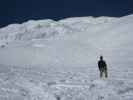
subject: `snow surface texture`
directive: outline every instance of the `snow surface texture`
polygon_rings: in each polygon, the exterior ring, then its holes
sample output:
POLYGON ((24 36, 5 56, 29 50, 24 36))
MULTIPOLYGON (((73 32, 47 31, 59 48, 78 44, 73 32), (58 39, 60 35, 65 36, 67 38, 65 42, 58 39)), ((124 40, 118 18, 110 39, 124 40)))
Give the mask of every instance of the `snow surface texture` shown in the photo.
POLYGON ((0 29, 0 100, 133 100, 133 67, 133 52, 132 54, 133 49, 132 45, 133 41, 132 37, 133 27, 133 15, 123 17, 119 18, 99 17, 100 18, 86 17, 68 18, 63 20, 57 21, 49 20, 42 20, 36 21, 32 20, 21 24, 12 24, 6 27, 0 29), (108 65, 109 79, 99 79, 99 72, 97 66, 97 62, 99 55, 103 55, 108 65))

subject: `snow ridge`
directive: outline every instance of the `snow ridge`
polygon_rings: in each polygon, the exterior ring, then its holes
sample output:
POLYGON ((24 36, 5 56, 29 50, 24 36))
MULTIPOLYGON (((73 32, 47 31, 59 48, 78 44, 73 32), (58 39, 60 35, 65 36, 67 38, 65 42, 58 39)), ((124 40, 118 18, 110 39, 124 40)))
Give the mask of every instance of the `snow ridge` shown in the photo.
POLYGON ((49 19, 45 20, 41 20, 35 21, 36 20, 31 20, 27 22, 25 22, 21 24, 13 24, 9 25, 6 27, 0 29, 0 39, 1 41, 5 41, 22 40, 27 40, 38 39, 42 39, 57 35, 60 35, 73 33, 81 31, 85 31, 88 27, 95 25, 97 25, 107 23, 112 21, 116 19, 114 18, 102 17, 98 18, 88 17, 80 17, 78 18, 70 18, 58 21, 54 21, 49 19))

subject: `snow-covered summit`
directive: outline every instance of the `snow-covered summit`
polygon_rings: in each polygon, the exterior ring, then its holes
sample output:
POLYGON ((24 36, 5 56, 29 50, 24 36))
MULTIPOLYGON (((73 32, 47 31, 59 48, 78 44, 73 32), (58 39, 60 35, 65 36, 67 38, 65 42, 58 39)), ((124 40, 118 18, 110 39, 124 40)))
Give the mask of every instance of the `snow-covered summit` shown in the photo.
POLYGON ((102 17, 97 18, 89 17, 78 17, 74 18, 69 18, 62 20, 58 21, 50 20, 51 19, 44 20, 40 20, 34 21, 36 20, 31 20, 27 22, 25 22, 21 24, 13 24, 9 25, 6 27, 0 29, 0 40, 8 40, 6 41, 15 40, 25 40, 38 39, 42 39, 57 35, 61 35, 66 34, 73 33, 81 31, 86 31, 87 29, 88 28, 92 26, 102 24, 111 22, 115 20, 116 20, 116 18, 102 17))

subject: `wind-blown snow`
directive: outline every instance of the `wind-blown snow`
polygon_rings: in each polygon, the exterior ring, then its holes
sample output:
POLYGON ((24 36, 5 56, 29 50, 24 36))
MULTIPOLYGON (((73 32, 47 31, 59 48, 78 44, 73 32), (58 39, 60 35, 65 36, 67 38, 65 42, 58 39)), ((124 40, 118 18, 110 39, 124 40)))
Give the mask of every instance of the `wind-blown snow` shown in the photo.
POLYGON ((0 94, 0 100, 133 100, 133 80, 133 67, 132 69, 133 61, 133 49, 132 45, 133 41, 132 37, 133 27, 133 15, 123 17, 119 18, 101 17, 97 18, 89 17, 83 17, 69 18, 58 21, 54 21, 49 19, 45 20, 41 20, 37 21, 33 20, 20 24, 12 24, 0 29, 0 94), (108 65, 109 78, 105 80, 103 79, 99 79, 99 75, 97 65, 97 60, 100 55, 103 55, 108 65))

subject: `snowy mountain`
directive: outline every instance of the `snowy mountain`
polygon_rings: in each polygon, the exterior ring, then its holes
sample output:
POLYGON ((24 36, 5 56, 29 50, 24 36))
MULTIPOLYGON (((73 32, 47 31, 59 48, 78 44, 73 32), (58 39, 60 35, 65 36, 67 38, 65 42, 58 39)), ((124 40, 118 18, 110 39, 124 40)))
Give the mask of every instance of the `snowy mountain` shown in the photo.
POLYGON ((0 94, 0 100, 133 100, 133 80, 133 67, 132 69, 133 61, 133 49, 132 45, 133 41, 132 37, 133 27, 133 15, 129 15, 120 18, 102 17, 95 18, 93 17, 84 17, 68 18, 58 21, 54 21, 49 19, 45 20, 39 20, 37 21, 33 20, 20 24, 12 24, 0 29, 0 94), (97 65, 97 61, 100 55, 103 55, 105 60, 107 61, 109 74, 109 79, 103 80, 98 79, 99 75, 97 65))
POLYGON ((133 16, 129 15, 121 18, 116 18, 102 17, 96 18, 90 17, 86 17, 68 18, 60 21, 46 20, 33 21, 33 20, 20 24, 12 24, 4 28, 0 28, 0 41, 1 47, 6 47, 5 49, 1 49, 0 56, 0 60, 3 65, 7 62, 12 65, 16 65, 18 62, 19 64, 18 65, 23 65, 21 64, 30 65, 48 65, 52 63, 53 65, 57 64, 57 66, 71 65, 72 66, 78 66, 94 65, 98 56, 103 55, 108 59, 110 64, 116 64, 114 63, 121 64, 132 63, 132 54, 132 37, 131 39, 132 33, 132 28, 133 16), (123 62, 125 58, 129 58, 130 60, 123 62), (10 55, 10 57, 6 56, 10 55))
POLYGON ((81 31, 85 31, 89 28, 94 26, 95 25, 103 24, 106 23, 111 22, 111 21, 116 18, 107 18, 102 17, 98 18, 88 17, 84 17, 80 18, 70 18, 63 20, 58 21, 49 20, 51 19, 45 20, 38 20, 40 21, 31 20, 27 22, 20 24, 12 24, 7 26, 7 27, 0 29, 0 39, 3 40, 26 40, 37 39, 41 39, 45 38, 52 37, 55 35, 57 35, 62 34, 60 35, 66 34, 73 33, 81 31))

